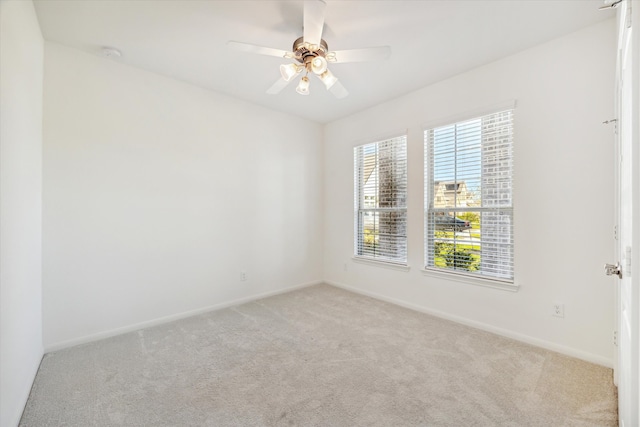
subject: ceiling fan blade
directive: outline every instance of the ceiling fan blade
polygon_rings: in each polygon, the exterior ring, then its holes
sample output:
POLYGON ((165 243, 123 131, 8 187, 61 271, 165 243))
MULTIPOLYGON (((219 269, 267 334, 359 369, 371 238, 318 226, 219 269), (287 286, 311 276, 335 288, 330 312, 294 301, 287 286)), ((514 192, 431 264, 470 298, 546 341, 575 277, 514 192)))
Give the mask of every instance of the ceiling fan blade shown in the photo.
POLYGON ((228 41, 227 46, 235 50, 250 53, 260 54, 264 55, 280 57, 281 58, 290 57, 291 52, 286 51, 278 49, 260 46, 256 45, 233 41, 228 41))
POLYGON ((304 16, 303 29, 304 33, 303 36, 304 42, 314 45, 319 46, 322 36, 326 6, 325 0, 306 0, 304 4, 304 16))
POLYGON ((345 87, 342 85, 340 81, 336 81, 331 87, 330 89, 329 89, 336 98, 340 99, 344 98, 349 94, 345 87))
POLYGON ((267 91, 266 93, 272 95, 278 94, 280 92, 294 79, 287 81, 282 78, 279 78, 267 91))
POLYGON ((391 54, 391 48, 388 46, 381 46, 379 47, 374 47, 358 49, 342 50, 331 52, 327 55, 327 59, 331 62, 339 63, 358 62, 372 61, 388 59, 391 54))

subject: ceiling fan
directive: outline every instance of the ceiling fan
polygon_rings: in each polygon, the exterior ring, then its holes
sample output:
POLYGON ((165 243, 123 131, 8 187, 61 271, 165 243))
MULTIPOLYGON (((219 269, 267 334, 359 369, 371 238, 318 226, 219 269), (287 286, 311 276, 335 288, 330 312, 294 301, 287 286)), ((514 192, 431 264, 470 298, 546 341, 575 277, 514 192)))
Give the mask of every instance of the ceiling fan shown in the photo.
POLYGON ((323 82, 327 90, 331 91, 336 98, 345 98, 349 93, 328 68, 328 63, 341 63, 369 61, 386 59, 390 56, 391 50, 389 46, 385 46, 335 51, 329 51, 326 41, 322 39, 326 4, 324 0, 305 0, 304 5, 303 28, 303 36, 294 41, 292 51, 288 51, 234 41, 228 41, 228 46, 233 49, 245 52, 273 56, 294 60, 296 62, 280 65, 281 78, 276 81, 267 91, 268 94, 276 94, 281 91, 299 75, 304 71, 304 75, 300 79, 296 91, 302 95, 308 95, 310 85, 309 74, 314 74, 323 82))

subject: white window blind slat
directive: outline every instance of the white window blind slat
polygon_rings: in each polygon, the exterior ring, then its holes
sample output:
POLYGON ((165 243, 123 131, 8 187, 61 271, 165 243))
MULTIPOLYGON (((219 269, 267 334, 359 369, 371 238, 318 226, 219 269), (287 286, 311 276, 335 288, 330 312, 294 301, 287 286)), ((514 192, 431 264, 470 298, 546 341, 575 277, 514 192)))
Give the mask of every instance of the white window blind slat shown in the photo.
POLYGON ((513 110, 506 110, 477 118, 426 130, 425 135, 425 267, 509 281, 513 282, 513 183, 513 110))
POLYGON ((406 264, 407 258, 407 209, 406 205, 407 191, 407 161, 406 136, 400 136, 395 138, 359 146, 354 148, 355 195, 354 199, 355 221, 354 251, 356 256, 365 257, 382 261, 406 264))

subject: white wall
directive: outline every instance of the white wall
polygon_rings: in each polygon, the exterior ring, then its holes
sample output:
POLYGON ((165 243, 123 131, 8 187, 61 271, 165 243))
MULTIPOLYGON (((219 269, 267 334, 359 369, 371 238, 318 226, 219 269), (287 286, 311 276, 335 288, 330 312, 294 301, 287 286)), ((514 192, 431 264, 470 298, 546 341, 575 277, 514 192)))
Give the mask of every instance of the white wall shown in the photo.
POLYGON ((322 280, 322 127, 317 124, 270 110, 102 58, 47 42, 45 46, 43 248, 43 301, 45 349, 50 350, 109 335, 221 305, 322 280), (240 270, 247 270, 248 281, 240 282, 240 270))
POLYGON ((613 259, 613 132, 601 122, 613 117, 615 50, 615 23, 611 20, 441 82, 350 117, 328 124, 325 129, 325 279, 329 282, 430 312, 606 365, 612 365, 613 287, 603 273, 602 264, 613 259), (513 99, 518 100, 515 115, 515 273, 519 291, 514 293, 423 275, 423 124, 513 99), (353 146, 399 129, 408 129, 409 175, 409 273, 351 262, 353 244, 353 146), (565 319, 551 317, 550 309, 553 301, 565 303, 565 319))
POLYGON ((0 238, 0 427, 17 425, 43 354, 42 340, 41 287, 42 232, 41 221, 42 186, 42 96, 43 74, 43 40, 32 1, 1 1, 0 7, 0 238))

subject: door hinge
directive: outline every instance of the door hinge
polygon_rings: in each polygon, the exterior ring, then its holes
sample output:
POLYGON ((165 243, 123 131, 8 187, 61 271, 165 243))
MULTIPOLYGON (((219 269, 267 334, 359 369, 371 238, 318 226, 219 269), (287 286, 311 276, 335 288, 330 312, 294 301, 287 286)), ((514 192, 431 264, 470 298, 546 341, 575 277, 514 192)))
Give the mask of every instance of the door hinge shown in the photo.
POLYGON ((617 276, 621 279, 622 279, 622 270, 619 262, 615 264, 608 264, 608 263, 604 265, 605 273, 608 276, 616 275, 617 276))
POLYGON ((613 333, 613 344, 616 346, 618 346, 618 331, 614 330, 613 333))
POLYGON ((618 240, 618 227, 619 226, 615 225, 614 224, 613 235, 614 240, 618 240))

